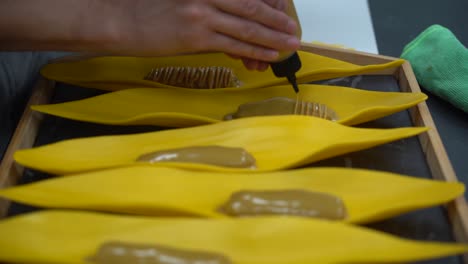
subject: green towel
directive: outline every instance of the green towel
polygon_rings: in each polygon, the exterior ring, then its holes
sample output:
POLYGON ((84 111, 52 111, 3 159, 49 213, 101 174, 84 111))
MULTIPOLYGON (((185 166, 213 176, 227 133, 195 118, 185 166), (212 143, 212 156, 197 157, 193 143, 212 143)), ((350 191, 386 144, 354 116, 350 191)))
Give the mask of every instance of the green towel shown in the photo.
POLYGON ((418 81, 424 88, 446 100, 463 111, 468 112, 468 50, 456 37, 450 30, 439 25, 433 25, 427 29, 414 40, 405 47, 401 56, 403 58, 410 61, 418 81))

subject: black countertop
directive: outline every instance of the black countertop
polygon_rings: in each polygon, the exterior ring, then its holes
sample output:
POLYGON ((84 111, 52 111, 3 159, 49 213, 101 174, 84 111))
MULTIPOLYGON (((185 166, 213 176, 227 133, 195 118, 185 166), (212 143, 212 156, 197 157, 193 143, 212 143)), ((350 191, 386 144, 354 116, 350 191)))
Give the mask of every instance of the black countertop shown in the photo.
MULTIPOLYGON (((439 24, 448 28, 452 31, 466 47, 468 44, 468 16, 466 13, 468 10, 468 0, 396 0, 390 1, 372 0, 368 0, 373 22, 380 54, 398 57, 400 56, 404 46, 420 34, 425 29, 434 24, 439 24)), ((460 180, 468 185, 468 163, 465 159, 468 155, 468 114, 452 106, 429 92, 422 87, 423 91, 429 95, 428 104, 430 110, 456 173, 460 180)))

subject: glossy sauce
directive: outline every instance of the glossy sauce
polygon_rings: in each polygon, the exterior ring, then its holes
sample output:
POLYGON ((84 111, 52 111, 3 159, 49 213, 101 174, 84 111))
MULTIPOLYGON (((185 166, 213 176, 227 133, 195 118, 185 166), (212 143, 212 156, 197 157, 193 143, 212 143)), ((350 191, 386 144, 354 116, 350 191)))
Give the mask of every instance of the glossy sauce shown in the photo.
POLYGON ((285 97, 276 97, 256 102, 252 102, 240 105, 235 113, 229 114, 223 118, 227 120, 256 116, 281 115, 303 115, 319 117, 327 120, 336 121, 338 117, 335 111, 324 104, 304 101, 297 99, 296 100, 285 97))
POLYGON ((242 191, 234 193, 226 203, 220 207, 220 211, 225 214, 238 217, 247 216, 270 215, 293 215, 297 216, 321 218, 335 220, 340 220, 346 218, 347 214, 345 206, 342 200, 338 197, 329 194, 302 190, 282 190, 278 191, 242 191))
POLYGON ((88 263, 107 264, 231 264, 232 262, 225 256, 221 254, 202 251, 192 251, 179 249, 171 247, 155 245, 150 245, 116 242, 106 242, 98 250, 96 254, 87 260, 88 263))
POLYGON ((253 156, 243 148, 236 148, 217 146, 197 146, 193 147, 190 147, 166 150, 154 152, 142 155, 136 160, 139 162, 153 163, 166 162, 176 162, 197 163, 206 164, 224 167, 243 168, 256 168, 256 162, 253 156))

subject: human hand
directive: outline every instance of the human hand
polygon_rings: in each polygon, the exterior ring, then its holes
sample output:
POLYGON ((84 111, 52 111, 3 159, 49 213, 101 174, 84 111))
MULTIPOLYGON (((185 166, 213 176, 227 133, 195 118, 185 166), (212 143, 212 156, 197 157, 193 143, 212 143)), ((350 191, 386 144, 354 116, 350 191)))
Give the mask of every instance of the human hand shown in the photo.
POLYGON ((274 61, 278 55, 278 51, 295 50, 299 48, 300 42, 295 35, 298 25, 283 11, 287 9, 288 0, 121 0, 117 1, 94 1, 108 3, 98 8, 103 23, 109 28, 110 36, 107 48, 112 52, 129 55, 146 56, 159 56, 217 51, 229 54, 233 57, 242 59, 247 68, 251 69, 264 70, 268 68, 268 61, 274 61), (105 16, 115 18, 108 21, 105 16))
POLYGON ((250 70, 265 71, 269 68, 269 63, 267 62, 254 59, 246 58, 247 57, 242 57, 230 54, 226 54, 229 56, 234 59, 242 60, 243 63, 246 68, 250 70))

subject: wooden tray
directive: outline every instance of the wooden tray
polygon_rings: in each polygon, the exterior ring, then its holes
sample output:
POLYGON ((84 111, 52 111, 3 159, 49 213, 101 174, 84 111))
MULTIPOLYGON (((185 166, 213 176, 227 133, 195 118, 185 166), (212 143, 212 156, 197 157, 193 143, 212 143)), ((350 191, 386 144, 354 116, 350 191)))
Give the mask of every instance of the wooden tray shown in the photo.
MULTIPOLYGON (((13 155, 18 149, 31 148, 34 144, 44 115, 30 110, 31 105, 49 103, 54 93, 55 82, 41 78, 37 83, 3 159, 0 165, 0 188, 5 188, 17 184, 25 169, 14 162, 13 155)), ((414 126, 426 126, 431 128, 429 132, 419 135, 419 141, 433 178, 440 180, 453 182, 458 181, 443 145, 426 103, 424 102, 408 110, 414 126)), ((386 63, 397 59, 395 58, 312 44, 303 44, 301 50, 361 65, 386 63)), ((468 208, 464 195, 446 206, 453 233, 457 241, 468 243, 468 208)), ((402 92, 421 92, 410 64, 406 61, 400 68, 371 73, 377 75, 389 75, 395 77, 402 92)), ((10 201, 0 200, 0 219, 5 217, 10 206, 10 201)), ((464 262, 468 264, 468 257, 464 257, 464 262)))

